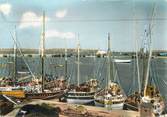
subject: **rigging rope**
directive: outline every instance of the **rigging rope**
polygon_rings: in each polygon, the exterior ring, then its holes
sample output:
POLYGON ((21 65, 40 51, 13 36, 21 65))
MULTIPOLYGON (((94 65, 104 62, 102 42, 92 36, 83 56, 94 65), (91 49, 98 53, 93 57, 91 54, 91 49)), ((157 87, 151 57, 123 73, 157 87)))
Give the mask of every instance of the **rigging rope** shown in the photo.
MULTIPOLYGON (((71 70, 72 68, 71 74, 69 76, 68 82, 69 84, 68 85, 72 83, 70 83, 71 81, 72 76, 74 76, 74 72, 75 72, 74 68, 75 64, 72 64, 71 70)), ((74 59, 74 61, 75 61, 75 60, 74 59)), ((72 62, 72 61, 71 60, 71 62, 72 62)))
POLYGON ((14 44, 16 44, 21 55, 22 55, 24 63, 25 63, 28 68, 28 69, 30 72, 33 78, 34 81, 35 79, 35 77, 30 68, 30 67, 24 58, 23 54, 21 50, 18 46, 20 46, 20 43, 18 42, 16 42, 16 40, 13 34, 10 32, 12 38, 14 42, 14 44))
POLYGON ((134 91, 136 85, 135 85, 136 83, 135 83, 135 78, 136 78, 136 66, 135 66, 135 63, 136 63, 134 59, 133 66, 131 71, 133 71, 133 73, 131 78, 132 78, 132 86, 131 85, 129 85, 130 87, 129 86, 128 93, 127 94, 129 95, 130 94, 134 91), (134 71, 133 70, 134 70, 134 71))
MULTIPOLYGON (((136 67, 137 71, 137 75, 138 85, 138 90, 140 94, 141 92, 141 85, 140 74, 139 63, 138 54, 139 48, 138 44, 139 42, 136 36, 136 31, 137 33, 136 29, 137 27, 137 23, 136 20, 134 24, 133 24, 135 28, 133 35, 134 34, 133 36, 135 40, 135 50, 136 54, 135 52, 136 56, 136 61, 137 69, 136 67)), ((133 11, 133 18, 137 17, 136 16, 135 14, 135 3, 133 0, 133 4, 134 6, 132 7, 133 9, 132 8, 133 11)), ((133 79, 134 79, 134 78, 133 77, 133 79)))
POLYGON ((102 78, 100 84, 101 85, 104 83, 105 79, 105 78, 100 77, 102 76, 101 71, 105 69, 104 68, 106 64, 107 59, 105 58, 103 63, 101 69, 99 67, 98 75, 99 73, 99 79, 102 78))
MULTIPOLYGON (((120 87, 123 92, 123 93, 127 98, 127 94, 126 94, 124 89, 121 84, 120 78, 118 72, 117 75, 118 79, 117 77, 118 81, 118 83, 120 87)), ((116 65, 115 64, 116 72, 118 70, 118 66, 116 65)))
POLYGON ((146 78, 145 83, 144 89, 146 92, 146 88, 148 84, 149 75, 150 65, 151 60, 152 56, 152 35, 153 21, 154 16, 155 18, 155 13, 156 7, 155 9, 156 5, 156 2, 154 2, 153 11, 152 12, 152 16, 149 26, 149 30, 148 34, 150 43, 148 44, 150 44, 149 47, 150 52, 149 50, 149 56, 147 66, 146 78))

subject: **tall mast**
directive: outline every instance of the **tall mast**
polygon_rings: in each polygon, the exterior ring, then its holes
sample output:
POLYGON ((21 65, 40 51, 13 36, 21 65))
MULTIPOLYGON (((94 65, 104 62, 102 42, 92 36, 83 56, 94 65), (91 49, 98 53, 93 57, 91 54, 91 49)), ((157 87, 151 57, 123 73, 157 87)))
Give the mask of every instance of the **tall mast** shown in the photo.
POLYGON ((111 57, 111 46, 110 33, 108 33, 108 83, 109 83, 113 80, 113 76, 111 68, 112 68, 111 57), (112 80, 111 78, 112 76, 112 80))
POLYGON ((146 80, 146 75, 147 73, 146 74, 147 70, 148 65, 147 67, 148 59, 147 60, 148 51, 148 34, 147 29, 145 29, 144 36, 145 37, 143 43, 144 44, 142 50, 142 65, 143 63, 142 68, 143 68, 142 71, 143 72, 142 79, 142 87, 141 87, 144 92, 145 87, 144 89, 146 80))
POLYGON ((148 60, 146 72, 145 79, 145 81, 144 84, 145 82, 144 87, 144 96, 146 96, 146 92, 149 78, 149 74, 151 61, 152 53, 152 48, 151 43, 152 45, 151 40, 151 28, 149 24, 148 37, 149 41, 148 39, 149 43, 149 54, 148 58, 149 56, 148 60))
MULTIPOLYGON (((135 43, 135 49, 136 61, 134 65, 134 67, 136 71, 134 72, 135 74, 137 70, 137 74, 138 86, 138 91, 140 95, 141 93, 141 82, 139 64, 139 55, 138 51, 139 49, 138 44, 138 40, 136 36, 137 34, 137 22, 136 20, 133 24, 134 28, 135 28, 133 33, 133 37, 135 40, 134 45, 135 43)), ((134 20, 136 17, 135 2, 134 0, 133 0, 132 6, 133 18, 134 20)))
POLYGON ((15 87, 16 83, 17 69, 17 39, 16 28, 15 26, 14 37, 14 77, 13 81, 14 80, 13 84, 15 87))
POLYGON ((41 47, 42 45, 41 50, 41 58, 42 72, 42 92, 44 92, 44 88, 45 80, 44 82, 45 79, 44 74, 45 76, 44 67, 44 59, 45 55, 44 57, 45 51, 45 12, 43 12, 43 17, 42 30, 42 40, 41 45, 42 43, 41 47))
POLYGON ((149 40, 148 39, 149 43, 148 41, 149 45, 149 56, 147 65, 147 69, 145 81, 144 90, 144 96, 146 96, 146 92, 148 83, 149 75, 150 67, 152 55, 152 35, 153 21, 154 16, 155 18, 156 10, 156 3, 155 1, 152 12, 152 17, 149 25, 148 30, 147 36, 149 40))
MULTIPOLYGON (((138 85, 138 90, 140 95, 141 93, 141 83, 140 74, 139 63, 139 59, 138 46, 138 42, 136 38, 135 37, 136 41, 135 39, 135 43, 136 51, 135 49, 136 53, 135 52, 136 56, 136 65, 137 73, 138 85)), ((136 32, 136 31, 135 30, 135 32, 136 32)))
POLYGON ((96 68, 95 70, 96 66, 96 53, 94 53, 94 69, 93 74, 93 78, 96 78, 96 70, 95 72, 96 68))
POLYGON ((78 33, 78 37, 77 42, 78 40, 77 44, 77 48, 78 56, 77 57, 78 61, 77 64, 78 62, 77 71, 77 84, 79 87, 80 81, 80 46, 79 39, 79 35, 78 33))
POLYGON ((64 67, 65 73, 65 79, 67 79, 67 41, 65 37, 65 69, 64 67))

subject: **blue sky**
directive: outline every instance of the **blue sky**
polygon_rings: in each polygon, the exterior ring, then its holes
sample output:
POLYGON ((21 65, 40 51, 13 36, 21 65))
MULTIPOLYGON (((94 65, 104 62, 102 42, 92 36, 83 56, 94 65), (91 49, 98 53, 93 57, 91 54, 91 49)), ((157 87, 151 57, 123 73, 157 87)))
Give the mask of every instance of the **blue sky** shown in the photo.
POLYGON ((155 5, 156 10, 155 19, 162 19, 160 20, 154 20, 153 23, 152 35, 153 43, 153 49, 167 49, 167 0, 51 0, 53 1, 45 0, 0 0, 0 23, 1 21, 0 30, 0 48, 13 48, 13 41, 9 32, 13 32, 16 24, 17 30, 17 36, 19 41, 22 48, 39 48, 41 33, 42 25, 41 27, 42 12, 45 11, 46 13, 46 48, 65 48, 65 40, 67 40, 67 48, 76 48, 76 34, 79 34, 79 39, 81 44, 81 48, 86 48, 106 50, 107 46, 107 33, 110 32, 111 36, 111 40, 112 50, 117 51, 131 51, 135 50, 135 38, 139 41, 139 46, 141 45, 141 41, 144 37, 143 36, 145 27, 151 22, 143 19, 147 19, 151 17, 152 13, 153 6, 155 5), (137 21, 132 19, 139 19, 137 21))

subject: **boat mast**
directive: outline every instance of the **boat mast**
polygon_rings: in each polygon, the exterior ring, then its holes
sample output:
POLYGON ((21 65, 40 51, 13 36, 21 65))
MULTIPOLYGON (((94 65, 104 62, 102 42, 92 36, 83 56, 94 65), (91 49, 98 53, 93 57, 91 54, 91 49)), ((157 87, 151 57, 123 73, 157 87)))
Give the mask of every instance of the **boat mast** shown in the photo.
POLYGON ((96 53, 94 53, 94 68, 93 75, 93 79, 97 78, 96 77, 96 68, 95 70, 96 66, 96 53))
POLYGON ((108 87, 111 82, 112 81, 113 81, 113 74, 112 71, 114 71, 110 69, 112 69, 111 56, 111 46, 110 33, 108 33, 108 87), (112 76, 112 79, 111 78, 112 76))
POLYGON ((152 52, 151 39, 151 28, 149 24, 148 36, 150 37, 148 37, 149 41, 149 54, 148 58, 149 56, 148 60, 146 72, 145 80, 144 84, 145 82, 144 89, 144 96, 146 96, 146 92, 148 84, 149 76, 150 66, 151 62, 152 52))
POLYGON ((67 41, 65 37, 65 68, 64 66, 65 74, 65 79, 67 79, 67 41))
POLYGON ((149 56, 147 66, 147 70, 145 80, 144 84, 145 82, 144 89, 144 96, 146 96, 146 92, 148 84, 149 74, 151 61, 152 55, 152 35, 153 21, 154 16, 155 18, 156 10, 156 2, 155 2, 153 7, 151 20, 149 25, 147 34, 149 46, 149 56))
POLYGON ((78 33, 78 37, 77 42, 78 40, 77 44, 77 48, 78 56, 77 57, 78 61, 77 64, 78 62, 77 66, 78 64, 77 69, 77 85, 79 88, 80 80, 80 46, 79 39, 79 35, 78 33))
POLYGON ((45 79, 44 74, 45 76, 44 67, 44 57, 45 51, 44 53, 45 49, 45 12, 43 12, 43 17, 42 30, 42 41, 41 45, 42 43, 41 47, 42 45, 41 50, 41 58, 42 72, 41 70, 42 74, 42 92, 44 92, 44 88, 45 80, 44 82, 45 79))
MULTIPOLYGON (((137 34, 137 23, 136 20, 133 24, 135 28, 134 30, 133 37, 135 40, 135 48, 136 62, 137 78, 138 82, 138 91, 140 95, 141 93, 141 81, 140 75, 140 71, 139 67, 140 69, 139 64, 139 52, 138 54, 139 49, 138 44, 138 40, 136 36, 137 34)), ((133 8, 132 6, 133 10, 132 8, 133 12, 132 10, 133 14, 133 18, 135 19, 136 18, 136 14, 135 11, 136 13, 135 8, 135 3, 133 0, 133 8)))
POLYGON ((140 73, 139 64, 139 60, 138 47, 137 42, 138 44, 137 40, 137 38, 135 43, 136 47, 136 53, 135 51, 136 57, 136 61, 137 73, 138 85, 138 89, 140 95, 141 93, 141 86, 140 73))
POLYGON ((147 60, 148 52, 148 33, 146 29, 145 28, 144 37, 145 37, 143 43, 144 44, 142 50, 141 49, 142 63, 142 74, 143 72, 142 79, 142 88, 141 86, 142 90, 143 92, 145 88, 146 77, 147 75, 146 71, 147 73, 147 69, 148 65, 147 67, 148 59, 147 60))
POLYGON ((15 26, 14 37, 14 77, 13 81, 14 79, 13 85, 15 86, 16 85, 16 81, 17 71, 17 37, 16 32, 16 28, 15 26))

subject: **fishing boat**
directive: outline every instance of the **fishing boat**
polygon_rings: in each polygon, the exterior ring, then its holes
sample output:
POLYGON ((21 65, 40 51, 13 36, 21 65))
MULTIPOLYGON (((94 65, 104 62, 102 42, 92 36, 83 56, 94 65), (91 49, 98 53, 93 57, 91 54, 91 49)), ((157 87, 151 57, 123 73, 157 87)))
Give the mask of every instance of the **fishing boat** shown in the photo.
POLYGON ((150 77, 150 66, 152 57, 152 53, 151 29, 149 24, 148 29, 145 29, 144 33, 145 37, 143 43, 144 41, 144 47, 140 50, 142 50, 140 53, 140 60, 142 63, 142 76, 140 79, 140 71, 138 61, 139 61, 138 56, 139 56, 137 50, 136 53, 137 68, 139 88, 137 92, 136 90, 135 93, 128 96, 126 101, 125 102, 125 109, 137 111, 141 111, 141 107, 144 105, 151 105, 151 109, 150 111, 156 115, 161 115, 165 108, 165 103, 161 95, 159 90, 158 89, 155 85, 156 84, 153 84, 157 81, 154 81, 154 83, 152 83, 151 81, 155 80, 150 77), (140 84, 141 79, 142 77, 142 84, 140 84))
POLYGON ((131 63, 131 60, 129 59, 114 59, 114 62, 119 63, 131 63))
MULTIPOLYGON (((25 98, 25 93, 23 88, 18 86, 10 85, 9 86, 7 81, 6 83, 4 80, 0 82, 3 82, 2 84, 4 85, 2 86, 0 86, 0 95, 4 95, 17 98, 25 98)), ((6 77, 5 81, 7 79, 6 77)))
POLYGON ((16 35, 16 31, 15 29, 13 36, 12 34, 12 38, 14 42, 14 49, 13 47, 14 52, 13 56, 14 60, 13 58, 14 61, 11 63, 15 63, 13 65, 13 73, 12 77, 5 77, 1 79, 0 80, 1 84, 0 82, 0 95, 3 96, 3 95, 6 96, 12 97, 20 99, 25 98, 25 93, 22 87, 18 86, 17 85, 16 75, 17 73, 17 67, 16 69, 17 65, 16 66, 17 62, 17 45, 16 43, 17 39, 16 35))
MULTIPOLYGON (((42 75, 41 82, 40 81, 38 82, 39 81, 36 82, 35 80, 34 84, 36 85, 30 86, 30 87, 34 88, 30 91, 32 92, 25 92, 25 94, 26 98, 31 99, 46 99, 59 98, 63 96, 65 92, 65 89, 67 88, 61 88, 60 85, 57 85, 57 87, 54 87, 54 90, 49 90, 48 88, 46 91, 45 87, 45 85, 47 89, 47 86, 48 85, 50 85, 50 83, 47 84, 46 82, 44 81, 46 80, 45 75, 44 66, 45 54, 44 56, 45 52, 44 54, 45 48, 45 13, 43 13, 43 22, 42 31, 41 46, 41 50, 40 54, 41 60, 41 66, 42 64, 41 71, 42 75)), ((64 80, 57 80, 57 82, 60 81, 59 84, 63 83, 62 84, 66 83, 64 81, 64 80)))
POLYGON ((108 54, 107 52, 108 58, 108 77, 106 81, 106 87, 102 90, 99 92, 95 94, 95 99, 94 101, 96 106, 108 107, 112 109, 123 109, 124 102, 126 98, 124 94, 122 89, 121 88, 118 83, 114 82, 114 78, 113 67, 114 63, 113 65, 113 57, 112 60, 111 59, 110 41, 110 34, 108 34, 108 54), (112 77, 112 81, 111 79, 112 77))
POLYGON ((15 87, 0 87, 0 95, 4 95, 17 98, 25 98, 25 94, 23 89, 18 87, 19 88, 15 87))
POLYGON ((95 79, 91 79, 88 81, 81 84, 80 83, 80 49, 79 38, 78 40, 77 49, 78 53, 77 58, 78 59, 77 66, 77 86, 73 85, 73 87, 69 87, 70 89, 67 93, 65 97, 66 97, 67 103, 80 104, 89 104, 93 102, 94 100, 94 95, 97 89, 98 83, 99 82, 95 79))

